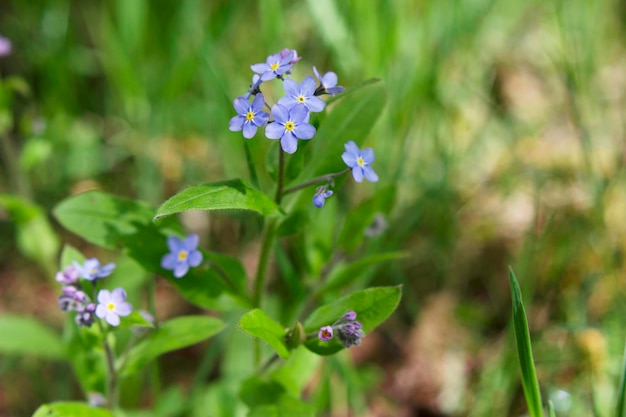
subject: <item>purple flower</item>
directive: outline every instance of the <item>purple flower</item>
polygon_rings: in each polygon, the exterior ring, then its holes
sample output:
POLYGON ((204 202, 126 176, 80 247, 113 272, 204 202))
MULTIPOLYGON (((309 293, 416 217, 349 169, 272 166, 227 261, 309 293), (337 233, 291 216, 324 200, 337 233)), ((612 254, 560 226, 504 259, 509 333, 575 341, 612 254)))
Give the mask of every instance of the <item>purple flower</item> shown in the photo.
POLYGON ((132 305, 124 300, 127 296, 125 291, 121 288, 116 288, 111 292, 108 290, 101 290, 97 295, 98 304, 95 311, 96 316, 103 318, 112 326, 118 326, 120 323, 120 316, 128 316, 132 311, 132 305))
POLYGON ((267 138, 272 139, 281 139, 281 145, 283 150, 292 155, 297 149, 298 142, 297 139, 310 139, 315 135, 316 129, 308 123, 309 113, 305 106, 295 106, 289 109, 279 103, 272 107, 272 114, 275 121, 267 125, 265 133, 267 138))
POLYGON ((370 165, 374 161, 375 157, 374 152, 372 148, 366 148, 362 152, 353 141, 349 141, 344 146, 346 151, 342 155, 343 160, 352 170, 353 176, 356 182, 362 182, 364 177, 371 182, 377 182, 379 178, 370 165))
POLYGON ((2 36, 0 36, 0 57, 7 56, 11 53, 12 49, 12 45, 10 40, 2 36))
POLYGON ((333 328, 332 326, 325 326, 319 329, 318 337, 321 341, 325 341, 325 342, 330 340, 334 337, 333 328))
POLYGON ((75 265, 70 265, 62 271, 57 272, 55 279, 58 282, 64 284, 73 284, 77 283, 80 275, 79 269, 75 265))
POLYGON ((345 313, 341 320, 342 321, 353 321, 355 320, 357 316, 356 312, 352 311, 349 311, 345 313))
POLYGON ((323 207, 325 203, 325 199, 333 195, 333 191, 332 190, 328 190, 328 186, 321 186, 316 189, 316 192, 313 198, 313 203, 317 208, 321 208, 323 207))
POLYGON ((290 53, 292 54, 292 58, 290 62, 293 65, 302 59, 302 57, 298 57, 297 51, 295 50, 291 50, 287 48, 284 48, 284 49, 280 51, 279 55, 281 59, 287 57, 290 53))
POLYGON ((300 104, 304 105, 310 112, 319 112, 323 110, 326 104, 324 101, 314 95, 316 88, 315 80, 309 76, 304 79, 300 86, 296 81, 289 79, 284 80, 283 85, 286 96, 279 99, 278 104, 281 104, 288 108, 300 104))
POLYGON ((202 254, 197 248, 199 239, 197 234, 190 234, 183 240, 173 236, 168 237, 167 242, 170 252, 162 257, 161 266, 165 269, 174 271, 174 275, 177 279, 183 277, 188 271, 190 267, 196 267, 202 262, 203 258, 202 254))
POLYGON ((95 319, 95 315, 96 305, 93 303, 86 304, 80 305, 76 308, 77 314, 75 318, 76 323, 81 326, 88 327, 92 325, 95 319))
POLYGON ((238 114, 238 115, 230 119, 229 128, 232 131, 241 131, 243 128, 243 136, 248 139, 252 138, 256 133, 258 127, 263 126, 269 121, 269 114, 261 110, 264 104, 264 98, 262 94, 256 94, 251 105, 246 97, 239 97, 234 100, 234 107, 238 114))
POLYGON ((252 65, 251 68, 254 72, 261 75, 261 81, 266 81, 281 76, 292 68, 292 61, 294 57, 294 51, 291 51, 283 56, 279 53, 268 56, 265 63, 260 63, 252 65))
POLYGON ((86 260, 82 266, 75 261, 74 260, 73 266, 78 269, 79 272, 82 277, 87 280, 92 281, 98 278, 103 278, 111 274, 115 267, 115 263, 110 263, 101 267, 99 260, 95 258, 91 258, 86 260))
POLYGON ((328 72, 321 76, 320 75, 315 66, 314 65, 313 70, 316 76, 320 82, 320 86, 316 89, 315 93, 316 95, 329 94, 333 96, 336 94, 343 92, 345 88, 341 86, 337 86, 338 78, 335 72, 328 72))

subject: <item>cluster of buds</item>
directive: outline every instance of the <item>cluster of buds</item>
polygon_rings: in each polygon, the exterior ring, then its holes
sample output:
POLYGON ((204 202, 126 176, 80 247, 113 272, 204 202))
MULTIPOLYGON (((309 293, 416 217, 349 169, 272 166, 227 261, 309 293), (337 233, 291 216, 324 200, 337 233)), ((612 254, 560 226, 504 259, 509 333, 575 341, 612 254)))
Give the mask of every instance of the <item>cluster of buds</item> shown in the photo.
POLYGON ((81 279, 92 282, 99 278, 103 278, 111 274, 115 266, 112 262, 102 267, 96 258, 87 259, 82 266, 76 262, 56 274, 55 280, 63 285, 58 301, 59 308, 65 312, 76 311, 75 321, 79 326, 90 327, 94 322, 96 317, 104 319, 112 326, 117 326, 120 322, 120 316, 128 316, 132 310, 131 304, 125 301, 127 293, 121 288, 117 288, 111 292, 107 290, 101 290, 97 297, 98 304, 94 303, 83 289, 81 279))
POLYGON ((361 340, 365 335, 362 329, 362 324, 356 320, 357 314, 353 311, 348 311, 338 320, 332 326, 325 326, 321 328, 318 333, 318 338, 324 342, 332 340, 336 335, 345 348, 349 348, 352 346, 360 344, 361 340))

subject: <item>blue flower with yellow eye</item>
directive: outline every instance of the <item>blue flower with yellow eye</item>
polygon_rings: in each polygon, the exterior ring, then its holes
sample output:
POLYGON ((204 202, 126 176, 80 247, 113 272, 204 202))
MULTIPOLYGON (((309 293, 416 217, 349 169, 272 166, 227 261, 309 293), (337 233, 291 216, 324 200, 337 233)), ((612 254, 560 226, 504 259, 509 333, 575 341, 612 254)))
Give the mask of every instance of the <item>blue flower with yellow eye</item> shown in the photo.
POLYGON ((308 123, 309 117, 309 113, 306 107, 298 105, 288 108, 280 104, 277 104, 272 107, 272 115, 275 120, 267 125, 265 133, 267 138, 272 139, 280 139, 281 147, 286 153, 293 154, 297 149, 299 139, 305 140, 310 139, 315 135, 316 131, 315 127, 308 123))
POLYGON ((161 266, 165 269, 173 271, 174 277, 181 278, 187 273, 190 267, 196 267, 202 262, 203 258, 202 253, 197 250, 199 239, 197 234, 189 234, 184 240, 174 236, 168 237, 167 244, 170 252, 163 256, 161 262, 161 266))
POLYGON ((236 98, 233 103, 238 115, 230 119, 229 126, 229 130, 234 131, 239 131, 243 130, 243 134, 244 138, 250 139, 256 134, 257 128, 266 125, 269 119, 269 114, 261 110, 264 104, 264 96, 259 93, 254 98, 251 104, 249 103, 247 98, 243 97, 236 98))
POLYGON ((356 182, 362 182, 364 178, 371 182, 377 182, 379 178, 375 171, 369 166, 375 159, 373 148, 367 148, 362 151, 359 149, 355 142, 349 141, 344 146, 346 151, 342 155, 343 160, 352 170, 353 176, 356 182))

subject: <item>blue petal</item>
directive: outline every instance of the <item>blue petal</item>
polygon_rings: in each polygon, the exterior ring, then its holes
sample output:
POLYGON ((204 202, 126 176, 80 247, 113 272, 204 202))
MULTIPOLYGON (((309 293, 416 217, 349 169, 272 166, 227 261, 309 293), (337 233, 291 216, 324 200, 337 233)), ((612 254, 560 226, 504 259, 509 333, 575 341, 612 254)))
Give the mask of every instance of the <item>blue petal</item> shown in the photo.
POLYGON ((264 73, 270 69, 270 66, 266 63, 259 63, 257 64, 251 65, 251 67, 250 67, 252 71, 259 74, 263 74, 264 73))
POLYGON ((240 131, 242 130, 245 119, 243 116, 237 115, 230 119, 229 124, 229 130, 232 131, 240 131))
POLYGON ((295 127, 293 131, 296 137, 300 138, 301 139, 310 139, 314 136, 316 132, 316 128, 310 124, 300 124, 296 126, 295 127))
POLYGON ((279 123, 275 122, 273 122, 268 124, 265 130, 265 134, 267 138, 272 139, 278 139, 282 137, 285 132, 285 130, 284 126, 279 123))
POLYGON ((186 263, 179 263, 174 270, 174 275, 176 278, 180 278, 182 277, 188 272, 189 268, 188 264, 186 263))
POLYGON ((318 71, 314 65, 313 67, 313 71, 315 75, 318 79, 318 81, 319 79, 321 83, 322 81, 322 77, 320 77, 320 75, 318 71))
POLYGON ((264 103, 264 96, 261 94, 257 94, 254 99, 251 105, 251 108, 254 113, 256 113, 262 110, 264 103))
POLYGON ((276 104, 273 106, 271 111, 275 121, 279 123, 284 124, 289 120, 289 112, 287 108, 280 104, 276 104))
POLYGON ((174 253, 178 253, 180 250, 184 249, 184 243, 182 240, 175 236, 169 236, 167 239, 167 244, 170 251, 174 253))
POLYGON ((267 81, 276 78, 276 74, 274 71, 268 70, 261 75, 261 81, 267 81))
POLYGON ((306 104, 310 111, 315 112, 321 112, 325 107, 326 103, 321 99, 313 96, 308 98, 306 104))
POLYGON ((269 118, 269 114, 265 112, 260 112, 255 115, 255 117, 253 121, 254 124, 259 127, 263 126, 268 123, 269 118))
POLYGON ((357 165, 357 157, 353 155, 354 154, 348 152, 344 152, 341 157, 348 167, 352 168, 353 167, 357 165))
POLYGON ((352 168, 352 173, 355 180, 355 181, 360 183, 363 181, 364 173, 363 175, 363 170, 360 166, 356 165, 352 168))
POLYGON ((289 112, 289 116, 291 121, 292 121, 297 125, 301 124, 304 121, 308 114, 308 110, 306 106, 302 105, 296 105, 291 108, 289 112))
MULTIPOLYGON (((294 56, 294 51, 291 51, 281 59, 280 60, 280 65, 283 66, 290 63, 292 60, 294 56)), ((277 61, 280 57, 280 54, 276 54, 272 56, 277 58, 276 59, 277 61)))
POLYGON ((250 107, 250 105, 247 99, 243 97, 237 97, 233 102, 234 107, 238 114, 241 115, 245 115, 248 111, 250 107))
POLYGON ((278 104, 282 104, 285 108, 290 109, 294 106, 300 104, 297 99, 291 96, 284 96, 279 99, 278 104))
POLYGON ((326 91, 329 94, 333 96, 336 94, 343 93, 341 92, 345 91, 345 88, 341 86, 337 86, 335 87, 327 88, 326 91))
POLYGON ((189 253, 188 262, 190 266, 194 267, 199 266, 203 259, 203 256, 201 252, 196 250, 197 251, 194 251, 189 253))
POLYGON ((257 130, 257 126, 254 124, 250 122, 246 122, 243 126, 243 134, 244 138, 249 139, 251 139, 255 135, 257 130))
POLYGON ((338 79, 337 75, 334 72, 330 71, 332 72, 327 72, 322 78, 322 83, 323 85, 326 89, 334 87, 337 85, 338 79))
POLYGON ((378 176, 373 169, 369 166, 362 167, 364 175, 367 180, 371 182, 377 182, 379 178, 378 176))
POLYGON ((199 238, 197 234, 193 233, 187 236, 184 240, 184 246, 187 251, 190 252, 196 249, 198 245, 199 241, 199 238))
POLYGON ((297 82, 291 79, 288 79, 284 80, 283 85, 286 96, 295 97, 297 97, 300 93, 300 87, 297 82))
POLYGON ((318 194, 315 194, 313 198, 313 204, 318 208, 319 208, 323 207, 325 200, 323 196, 318 194))
POLYGON ((375 161, 375 156, 374 152, 372 148, 367 148, 362 150, 361 156, 363 160, 366 164, 370 164, 375 161))
POLYGON ((175 253, 169 253, 165 255, 164 255, 161 260, 161 266, 165 269, 169 270, 173 270, 176 266, 177 262, 177 254, 175 253))
POLYGON ((294 154, 297 149, 298 141, 296 137, 290 132, 287 131, 282 137, 281 140, 281 146, 284 151, 289 154, 294 154))
POLYGON ((307 76, 302 82, 301 87, 301 91, 302 95, 306 97, 310 97, 313 96, 316 89, 316 83, 313 77, 309 76, 307 76))
POLYGON ((348 141, 344 146, 345 150, 356 158, 360 157, 360 150, 354 141, 348 141))

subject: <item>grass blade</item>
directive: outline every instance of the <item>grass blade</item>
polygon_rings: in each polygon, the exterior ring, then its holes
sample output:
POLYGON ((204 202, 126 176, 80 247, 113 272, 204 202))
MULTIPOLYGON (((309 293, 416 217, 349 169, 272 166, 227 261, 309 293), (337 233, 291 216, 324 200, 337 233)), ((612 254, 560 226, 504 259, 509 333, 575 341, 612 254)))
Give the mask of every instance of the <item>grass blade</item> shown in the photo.
POLYGON ((531 417, 542 417, 543 415, 541 396, 533 360, 528 325, 520 288, 516 277, 512 269, 513 268, 509 268, 510 276, 509 274, 512 303, 514 330, 521 373, 523 390, 531 417))
POLYGON ((616 412, 615 417, 622 417, 626 416, 626 347, 625 345, 623 360, 622 369, 622 373, 620 379, 617 396, 616 412))
POLYGON ((548 411, 549 417, 556 417, 556 413, 552 401, 549 401, 548 404, 548 411))

